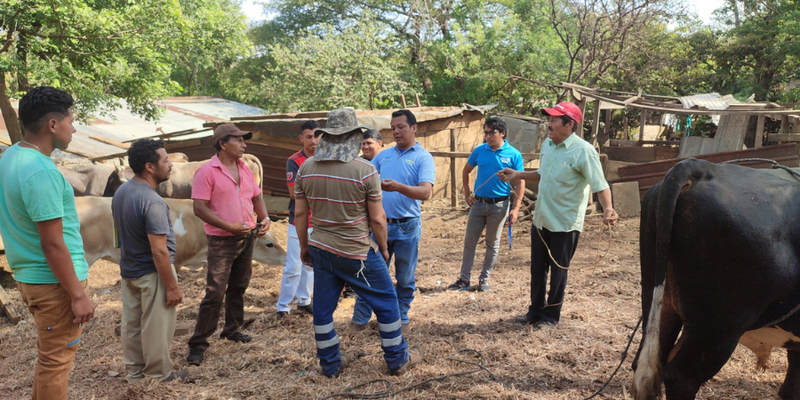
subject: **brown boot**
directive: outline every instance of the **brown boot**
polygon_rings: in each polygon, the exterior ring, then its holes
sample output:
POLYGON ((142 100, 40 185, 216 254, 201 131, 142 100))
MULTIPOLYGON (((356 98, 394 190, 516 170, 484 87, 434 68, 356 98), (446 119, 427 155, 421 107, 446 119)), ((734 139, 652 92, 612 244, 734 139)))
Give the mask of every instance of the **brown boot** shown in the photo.
POLYGON ((400 376, 404 374, 422 360, 424 354, 424 350, 421 345, 417 345, 408 349, 409 358, 405 364, 398 368, 390 371, 390 375, 396 376, 400 376))
POLYGON ((350 328, 352 331, 359 332, 363 331, 367 329, 367 324, 360 325, 355 323, 350 322, 350 328))

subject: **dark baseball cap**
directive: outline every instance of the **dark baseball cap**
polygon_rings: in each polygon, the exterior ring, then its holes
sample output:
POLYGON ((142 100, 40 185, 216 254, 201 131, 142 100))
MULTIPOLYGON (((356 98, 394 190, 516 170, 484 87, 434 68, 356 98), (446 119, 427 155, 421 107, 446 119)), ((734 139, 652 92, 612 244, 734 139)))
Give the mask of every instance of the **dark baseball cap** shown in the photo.
POLYGON ((252 138, 252 132, 248 132, 240 130, 236 125, 232 123, 220 125, 214 130, 214 134, 212 138, 212 143, 214 144, 228 136, 240 136, 244 138, 244 140, 248 140, 252 138))

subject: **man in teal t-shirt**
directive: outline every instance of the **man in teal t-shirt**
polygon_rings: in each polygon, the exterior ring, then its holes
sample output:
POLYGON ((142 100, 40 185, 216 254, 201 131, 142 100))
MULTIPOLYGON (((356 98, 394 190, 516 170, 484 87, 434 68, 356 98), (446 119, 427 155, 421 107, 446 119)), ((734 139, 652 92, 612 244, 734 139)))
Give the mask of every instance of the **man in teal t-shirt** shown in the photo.
POLYGON ((23 298, 37 323, 39 355, 34 379, 32 399, 68 399, 68 378, 79 342, 83 323, 93 318, 94 306, 86 294, 88 270, 72 188, 57 169, 50 156, 54 149, 66 149, 75 131, 71 109, 74 101, 69 94, 51 87, 38 87, 33 89, 19 101, 19 116, 25 131, 24 139, 6 150, 0 160, 0 225, 8 262, 23 298))

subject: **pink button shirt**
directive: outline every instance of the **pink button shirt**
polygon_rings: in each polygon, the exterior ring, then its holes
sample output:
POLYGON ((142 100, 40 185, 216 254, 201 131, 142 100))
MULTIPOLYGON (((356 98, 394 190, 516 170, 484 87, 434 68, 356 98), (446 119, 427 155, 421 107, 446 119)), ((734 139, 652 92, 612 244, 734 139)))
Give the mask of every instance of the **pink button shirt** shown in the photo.
MULTIPOLYGON (((217 155, 214 155, 209 162, 200 167, 194 175, 192 190, 192 199, 207 200, 209 209, 222 219, 228 222, 233 223, 244 221, 252 229, 256 227, 256 221, 254 215, 254 209, 253 198, 259 194, 260 190, 250 170, 241 159, 237 160, 240 182, 238 186, 228 168, 222 164, 217 155)), ((204 230, 207 235, 218 236, 234 236, 231 233, 204 222, 204 230)))

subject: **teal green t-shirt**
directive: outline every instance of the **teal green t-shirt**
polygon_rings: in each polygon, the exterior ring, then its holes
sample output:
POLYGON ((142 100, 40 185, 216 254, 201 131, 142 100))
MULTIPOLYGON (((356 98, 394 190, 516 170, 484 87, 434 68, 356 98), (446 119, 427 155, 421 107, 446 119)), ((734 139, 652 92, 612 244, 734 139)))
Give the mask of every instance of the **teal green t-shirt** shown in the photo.
POLYGON ((46 284, 59 283, 48 265, 41 247, 41 243, 36 223, 61 218, 63 226, 65 244, 69 249, 77 277, 80 281, 87 280, 89 267, 85 259, 83 244, 80 234, 80 224, 76 210, 73 189, 54 164, 52 159, 35 150, 14 145, 6 150, 0 159, 0 232, 4 242, 7 259, 17 281, 32 284, 46 284))

